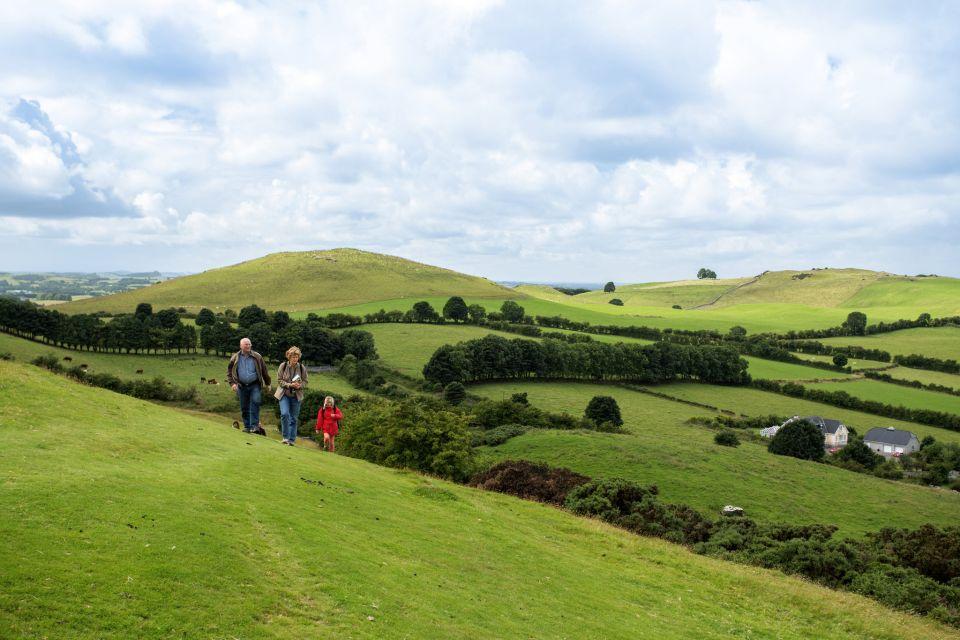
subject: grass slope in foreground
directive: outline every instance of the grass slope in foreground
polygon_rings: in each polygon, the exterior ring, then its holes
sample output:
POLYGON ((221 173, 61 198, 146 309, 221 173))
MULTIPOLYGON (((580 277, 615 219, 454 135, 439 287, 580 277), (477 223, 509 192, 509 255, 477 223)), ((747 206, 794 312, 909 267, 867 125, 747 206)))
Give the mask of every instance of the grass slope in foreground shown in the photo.
POLYGON ((289 449, 262 438, 240 436, 220 423, 79 385, 32 368, 0 361, 0 531, 11 544, 0 546, 0 637, 140 638, 199 637, 286 638, 498 638, 509 637, 700 638, 757 637, 800 638, 959 638, 957 631, 886 609, 871 601, 765 571, 700 557, 658 540, 641 538, 543 506, 303 449, 289 449))
POLYGON ((591 476, 623 477, 644 483, 657 484, 665 501, 685 503, 714 518, 726 503, 744 507, 749 516, 760 520, 800 524, 821 523, 838 525, 841 535, 855 535, 889 526, 916 527, 928 522, 943 526, 955 523, 960 517, 960 493, 889 481, 833 467, 769 453, 764 444, 744 441, 737 449, 714 444, 714 431, 685 423, 688 418, 714 412, 616 387, 573 383, 504 383, 470 387, 471 392, 499 400, 518 392, 527 392, 531 403, 544 409, 580 415, 593 395, 611 395, 618 401, 628 434, 608 434, 593 432, 533 431, 510 440, 491 451, 496 458, 523 458, 568 467, 591 476))
POLYGON ((155 309, 182 306, 194 311, 206 306, 215 311, 231 308, 238 312, 243 306, 255 303, 264 308, 291 311, 332 308, 374 300, 400 297, 460 295, 464 296, 510 298, 517 297, 513 291, 485 279, 392 256, 351 249, 335 249, 324 251, 291 252, 271 254, 258 259, 171 280, 132 292, 68 303, 57 308, 66 313, 102 311, 130 313, 139 302, 151 302, 155 309))

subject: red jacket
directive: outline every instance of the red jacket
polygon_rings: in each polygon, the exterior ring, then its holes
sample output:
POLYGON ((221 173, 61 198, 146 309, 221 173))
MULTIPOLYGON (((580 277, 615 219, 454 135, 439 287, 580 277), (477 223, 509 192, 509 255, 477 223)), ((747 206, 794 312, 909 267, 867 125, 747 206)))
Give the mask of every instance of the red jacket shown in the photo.
POLYGON ((331 410, 321 407, 318 413, 316 428, 317 432, 323 431, 327 433, 337 434, 339 429, 339 422, 343 417, 342 413, 339 408, 335 407, 331 410))

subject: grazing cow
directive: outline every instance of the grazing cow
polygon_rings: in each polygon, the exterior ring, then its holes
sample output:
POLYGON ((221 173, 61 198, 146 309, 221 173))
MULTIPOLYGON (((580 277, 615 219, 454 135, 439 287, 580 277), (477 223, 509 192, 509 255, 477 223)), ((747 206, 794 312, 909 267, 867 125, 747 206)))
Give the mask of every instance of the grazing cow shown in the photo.
POLYGON ((207 384, 213 385, 217 385, 219 384, 216 379, 209 379, 208 381, 207 379, 207 384))
POLYGON ((72 357, 70 356, 64 356, 63 359, 65 361, 72 362, 72 357))
POLYGON ((136 374, 143 374, 143 369, 137 369, 136 372, 136 374))
POLYGON ((202 384, 207 382, 206 378, 202 376, 200 378, 200 383, 202 384))
POLYGON ((78 366, 82 369, 85 370, 89 367, 88 366, 86 363, 83 363, 78 366))

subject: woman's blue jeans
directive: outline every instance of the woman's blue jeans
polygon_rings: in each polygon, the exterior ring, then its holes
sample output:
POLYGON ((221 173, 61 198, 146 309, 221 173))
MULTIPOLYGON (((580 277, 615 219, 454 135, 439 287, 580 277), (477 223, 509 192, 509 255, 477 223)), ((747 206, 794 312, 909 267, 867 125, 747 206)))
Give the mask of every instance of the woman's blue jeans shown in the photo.
POLYGON ((297 434, 298 417, 300 412, 301 402, 294 396, 283 395, 279 402, 281 414, 282 438, 291 442, 295 441, 297 434))

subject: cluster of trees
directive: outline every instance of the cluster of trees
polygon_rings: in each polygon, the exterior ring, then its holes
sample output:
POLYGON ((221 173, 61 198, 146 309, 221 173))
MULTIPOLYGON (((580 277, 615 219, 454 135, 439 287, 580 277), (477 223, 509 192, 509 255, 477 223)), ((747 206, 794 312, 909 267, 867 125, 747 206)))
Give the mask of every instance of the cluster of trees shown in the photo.
POLYGON ((286 311, 268 312, 256 305, 250 305, 241 309, 235 326, 224 317, 219 318, 207 309, 203 309, 198 313, 196 321, 200 329, 200 343, 205 353, 213 352, 222 355, 236 352, 240 338, 248 337, 253 344, 253 348, 269 359, 280 362, 284 359, 286 350, 291 346, 300 347, 303 361, 313 363, 334 363, 350 353, 359 359, 372 359, 377 357, 373 336, 368 332, 355 329, 348 329, 339 333, 332 331, 333 328, 355 324, 359 317, 336 314, 323 317, 311 313, 303 320, 293 320, 286 311))
POLYGON ((923 409, 891 405, 855 397, 844 391, 830 391, 819 389, 809 389, 800 384, 791 382, 782 383, 772 380, 758 379, 752 381, 752 385, 757 388, 822 403, 896 419, 945 428, 949 430, 960 431, 960 415, 923 409))
POLYGON ((491 335, 453 345, 445 345, 436 350, 422 372, 428 381, 445 385, 455 381, 463 383, 487 380, 519 378, 542 378, 653 382, 695 378, 705 382, 721 384, 743 384, 750 380, 746 363, 734 349, 725 347, 680 345, 664 342, 647 345, 619 343, 567 343, 550 339, 539 342, 519 338, 511 340, 491 335))
POLYGON ((446 322, 479 324, 502 321, 513 323, 525 323, 532 324, 532 320, 525 316, 525 309, 513 300, 503 302, 499 311, 488 312, 485 307, 479 304, 467 305, 461 296, 451 296, 444 305, 440 313, 427 301, 415 302, 411 309, 405 312, 398 310, 387 311, 382 309, 374 313, 366 314, 362 320, 368 323, 434 323, 441 324, 446 322))
POLYGON ((716 279, 717 275, 715 271, 707 268, 700 268, 697 273, 697 279, 716 279))
POLYGON ((639 535, 656 536, 691 547, 697 553, 800 575, 829 587, 859 593, 894 608, 918 613, 960 627, 960 527, 938 528, 927 524, 915 530, 884 529, 860 539, 833 539, 836 526, 759 523, 747 517, 709 519, 687 505, 662 503, 656 486, 645 486, 620 478, 595 480, 566 469, 520 461, 504 461, 473 477, 471 485, 552 504, 584 516, 598 518, 639 535))
POLYGON ((178 308, 170 308, 154 312, 150 304, 140 303, 133 314, 121 315, 106 323, 98 316, 93 314, 68 315, 53 309, 38 306, 30 302, 0 297, 0 329, 6 332, 66 348, 99 351, 134 353, 160 353, 196 351, 197 333, 195 327, 181 322, 178 308))

